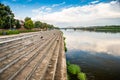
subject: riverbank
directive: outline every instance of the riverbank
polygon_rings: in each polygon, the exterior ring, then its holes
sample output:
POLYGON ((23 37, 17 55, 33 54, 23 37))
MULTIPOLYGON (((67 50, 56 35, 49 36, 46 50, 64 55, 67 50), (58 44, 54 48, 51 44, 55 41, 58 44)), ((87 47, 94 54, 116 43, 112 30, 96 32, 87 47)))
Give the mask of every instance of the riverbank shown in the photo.
MULTIPOLYGON (((80 66, 75 64, 71 64, 70 62, 66 60, 67 70, 67 79, 70 80, 87 80, 86 74, 82 72, 80 66)), ((66 40, 65 42, 66 38, 65 36, 64 39, 64 49, 66 53, 67 51, 66 40)))

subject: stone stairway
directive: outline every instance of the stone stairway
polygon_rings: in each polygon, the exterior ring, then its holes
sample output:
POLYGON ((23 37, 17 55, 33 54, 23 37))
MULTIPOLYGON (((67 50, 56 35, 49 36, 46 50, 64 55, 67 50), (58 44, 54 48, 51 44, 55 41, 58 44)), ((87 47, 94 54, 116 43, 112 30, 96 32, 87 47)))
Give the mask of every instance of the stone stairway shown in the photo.
POLYGON ((53 31, 48 31, 38 32, 26 34, 21 34, 16 36, 8 37, 4 37, 0 38, 0 80, 65 80, 67 79, 66 75, 66 63, 64 50, 64 46, 62 34, 60 31, 56 30, 51 30, 53 31))

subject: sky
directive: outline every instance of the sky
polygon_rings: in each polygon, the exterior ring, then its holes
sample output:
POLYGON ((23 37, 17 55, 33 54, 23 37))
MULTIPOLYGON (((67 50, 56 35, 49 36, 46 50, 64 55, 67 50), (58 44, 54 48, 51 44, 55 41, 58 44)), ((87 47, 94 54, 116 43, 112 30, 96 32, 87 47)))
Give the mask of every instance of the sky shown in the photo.
POLYGON ((30 18, 34 21, 38 21, 38 20, 42 22, 46 22, 47 23, 52 24, 58 27, 80 27, 85 26, 83 27, 90 26, 96 26, 113 25, 120 25, 120 0, 0 0, 0 3, 2 3, 6 5, 10 6, 11 9, 15 15, 16 20, 17 19, 24 20, 25 17, 32 17, 30 18))

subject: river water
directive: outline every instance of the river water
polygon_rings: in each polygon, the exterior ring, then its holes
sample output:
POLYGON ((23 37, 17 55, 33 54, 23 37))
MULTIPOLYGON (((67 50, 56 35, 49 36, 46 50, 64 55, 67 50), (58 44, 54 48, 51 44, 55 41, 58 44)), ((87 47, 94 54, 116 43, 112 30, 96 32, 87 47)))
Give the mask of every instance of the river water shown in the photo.
POLYGON ((85 72, 87 76, 87 80, 120 80, 120 33, 112 33, 96 32, 92 32, 76 30, 77 31, 71 30, 66 30, 68 31, 62 30, 64 32, 64 36, 66 37, 67 48, 68 50, 66 54, 66 57, 68 61, 75 64, 80 65, 81 68, 83 72, 85 72))

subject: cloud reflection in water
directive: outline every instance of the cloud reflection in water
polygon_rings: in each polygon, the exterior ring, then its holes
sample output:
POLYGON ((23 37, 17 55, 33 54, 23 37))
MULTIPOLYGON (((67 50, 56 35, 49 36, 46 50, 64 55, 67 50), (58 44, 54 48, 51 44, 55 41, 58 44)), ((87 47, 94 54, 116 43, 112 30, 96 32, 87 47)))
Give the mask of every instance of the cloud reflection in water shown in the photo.
POLYGON ((120 56, 120 33, 113 34, 109 33, 101 33, 91 32, 75 31, 64 31, 64 33, 67 39, 66 40, 67 44, 67 48, 70 50, 77 50, 88 51, 92 53, 92 52, 95 53, 105 53, 110 54, 116 56, 120 56))

